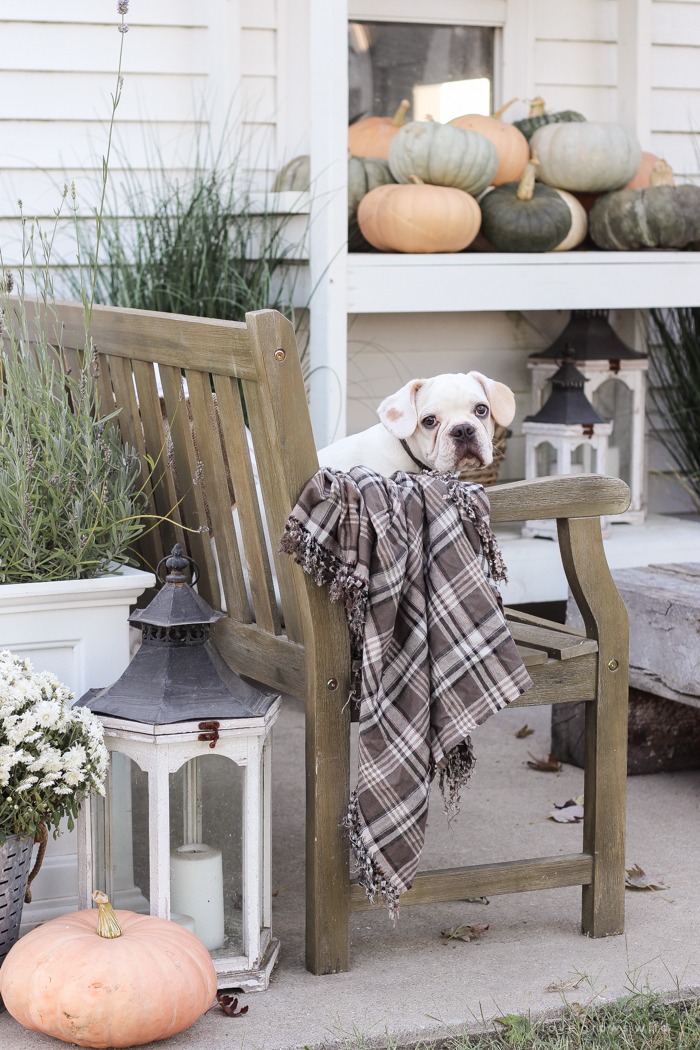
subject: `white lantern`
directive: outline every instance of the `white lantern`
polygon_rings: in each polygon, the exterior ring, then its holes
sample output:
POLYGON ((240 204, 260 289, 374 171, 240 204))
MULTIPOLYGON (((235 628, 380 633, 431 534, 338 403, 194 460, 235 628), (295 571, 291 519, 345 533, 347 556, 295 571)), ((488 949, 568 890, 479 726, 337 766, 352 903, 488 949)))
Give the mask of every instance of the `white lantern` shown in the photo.
POLYGON ((282 704, 279 695, 264 693, 242 680, 224 662, 210 638, 210 624, 221 617, 187 583, 182 571, 189 561, 177 546, 166 562, 169 571, 164 586, 147 609, 135 612, 130 621, 142 627, 142 646, 122 677, 109 689, 89 692, 79 701, 101 717, 111 761, 104 798, 94 797, 82 807, 79 819, 79 894, 81 907, 90 907, 93 889, 105 891, 115 907, 166 917, 191 929, 210 951, 220 987, 256 991, 266 989, 279 953, 279 941, 271 936, 271 730, 282 704))
MULTIPOLYGON (((584 395, 584 377, 569 357, 552 377, 552 394, 543 407, 533 416, 526 418, 521 427, 526 438, 526 480, 552 474, 607 473, 608 441, 613 429, 613 422, 604 422, 584 395)), ((557 528, 555 519, 526 521, 521 534, 528 538, 536 537, 557 538, 557 528)), ((602 518, 603 535, 609 534, 608 519, 602 518)))
POLYGON ((645 405, 647 356, 626 345, 608 323, 608 310, 573 310, 569 324, 548 349, 531 354, 527 365, 532 371, 532 413, 537 413, 541 409, 547 385, 567 354, 573 357, 585 380, 584 393, 600 415, 612 422, 606 469, 597 471, 621 478, 629 485, 631 492, 630 506, 626 512, 615 516, 615 523, 643 524, 645 517, 644 494, 645 460, 645 405))

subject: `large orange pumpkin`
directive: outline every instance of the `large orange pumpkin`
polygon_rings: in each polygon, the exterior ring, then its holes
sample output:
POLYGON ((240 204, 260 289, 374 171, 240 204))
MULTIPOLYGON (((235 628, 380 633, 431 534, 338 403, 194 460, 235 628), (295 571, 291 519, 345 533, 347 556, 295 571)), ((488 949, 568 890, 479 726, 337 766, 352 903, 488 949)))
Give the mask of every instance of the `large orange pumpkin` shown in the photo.
POLYGON ((530 151, 527 139, 514 125, 493 117, 477 114, 468 114, 452 119, 450 123, 460 128, 473 130, 483 135, 493 143, 498 153, 498 168, 492 180, 492 185, 499 185, 506 182, 519 181, 530 156, 530 151))
POLYGON ((348 130, 348 146, 350 151, 354 156, 363 157, 378 157, 388 161, 391 142, 404 122, 404 116, 410 105, 407 100, 403 100, 393 117, 370 117, 352 124, 348 130))
POLYGON ((428 185, 417 181, 412 183, 380 186, 370 191, 361 201, 358 210, 358 220, 362 233, 368 242, 380 250, 408 253, 441 253, 462 251, 474 240, 481 224, 481 212, 475 199, 464 191, 451 187, 428 185))
POLYGON ((34 929, 14 945, 0 970, 0 993, 10 1014, 25 1027, 80 1046, 99 1048, 137 1046, 172 1036, 190 1027, 213 1003, 217 987, 216 974, 209 953, 196 936, 179 925, 160 918, 123 911, 113 912, 104 895, 96 895, 100 911, 86 910, 67 914, 34 929), (112 932, 98 934, 98 923, 112 932))
POLYGON ((631 181, 624 187, 625 189, 638 188, 649 188, 651 184, 650 179, 651 173, 655 165, 659 162, 660 158, 654 154, 644 151, 639 169, 637 173, 631 181))

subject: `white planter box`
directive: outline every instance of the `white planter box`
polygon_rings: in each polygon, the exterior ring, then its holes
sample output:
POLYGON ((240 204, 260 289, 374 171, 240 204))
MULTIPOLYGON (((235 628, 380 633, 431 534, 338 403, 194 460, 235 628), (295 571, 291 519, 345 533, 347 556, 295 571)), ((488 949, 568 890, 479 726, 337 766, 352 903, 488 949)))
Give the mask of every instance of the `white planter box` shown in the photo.
MULTIPOLYGON (((153 574, 124 566, 120 574, 90 580, 0 585, 0 647, 30 659, 35 670, 50 670, 80 698, 89 688, 107 686, 122 674, 130 660, 129 610, 141 593, 156 582, 153 574)), ((21 934, 39 924, 78 907, 77 834, 65 832, 56 840, 50 838, 42 869, 32 886, 32 904, 24 906, 21 934)))

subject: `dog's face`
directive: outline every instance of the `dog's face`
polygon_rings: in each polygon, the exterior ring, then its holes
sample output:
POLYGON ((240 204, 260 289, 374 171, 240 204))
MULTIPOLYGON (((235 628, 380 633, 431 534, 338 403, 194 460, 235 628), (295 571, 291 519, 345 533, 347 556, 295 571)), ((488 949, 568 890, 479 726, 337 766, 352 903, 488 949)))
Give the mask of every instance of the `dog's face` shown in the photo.
POLYGON ((488 465, 493 461, 492 439, 496 423, 506 427, 515 415, 515 401, 512 391, 505 385, 489 379, 477 371, 464 374, 444 374, 431 379, 413 379, 395 394, 385 399, 377 410, 383 426, 396 438, 407 441, 414 455, 433 469, 455 473, 488 465))

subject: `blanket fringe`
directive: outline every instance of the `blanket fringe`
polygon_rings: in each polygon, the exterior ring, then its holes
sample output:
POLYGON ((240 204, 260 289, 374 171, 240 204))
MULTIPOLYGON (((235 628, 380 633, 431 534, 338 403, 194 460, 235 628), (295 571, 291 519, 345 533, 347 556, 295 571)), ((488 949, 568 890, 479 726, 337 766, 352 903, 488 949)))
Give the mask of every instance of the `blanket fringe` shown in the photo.
MULTIPOLYGON (((474 525, 481 541, 482 551, 488 562, 494 580, 508 582, 507 570, 494 533, 477 506, 471 492, 472 484, 453 480, 448 486, 448 498, 466 511, 467 515, 474 525)), ((484 486, 477 486, 483 490, 484 486)))
POLYGON ((399 905, 400 891, 392 885, 389 880, 381 871, 362 840, 362 827, 357 790, 351 794, 347 813, 341 824, 347 831, 347 835, 357 866, 358 881, 364 890, 369 901, 374 904, 376 895, 380 895, 383 903, 387 908, 391 919, 394 925, 399 915, 399 905))
POLYGON ((466 786, 472 774, 476 762, 470 735, 464 741, 454 747, 447 755, 438 770, 438 781, 443 800, 445 813, 449 822, 459 814, 462 789, 466 786))

